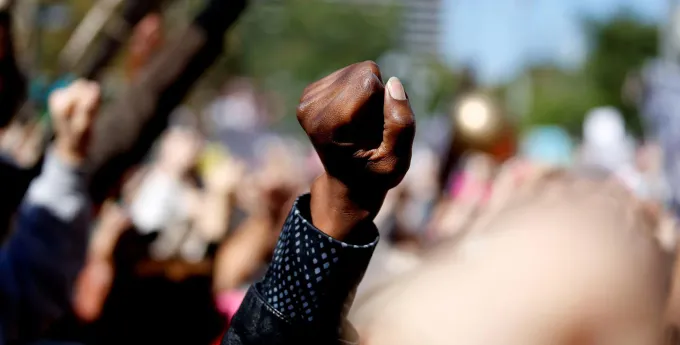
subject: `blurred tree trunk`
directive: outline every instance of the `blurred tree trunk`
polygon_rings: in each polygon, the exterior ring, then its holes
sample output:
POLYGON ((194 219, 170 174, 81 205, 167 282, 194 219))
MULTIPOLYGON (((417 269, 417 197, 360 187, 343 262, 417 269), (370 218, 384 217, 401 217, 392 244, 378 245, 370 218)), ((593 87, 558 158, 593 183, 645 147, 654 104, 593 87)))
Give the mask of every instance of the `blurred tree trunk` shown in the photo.
POLYGON ((181 102, 199 78, 215 61, 222 52, 225 32, 244 10, 246 4, 246 0, 212 0, 191 25, 173 41, 167 43, 119 99, 103 109, 95 129, 94 140, 91 148, 89 164, 93 174, 90 185, 90 191, 95 203, 101 203, 117 186, 125 171, 142 160, 157 138, 167 126, 168 118, 173 109, 181 102))

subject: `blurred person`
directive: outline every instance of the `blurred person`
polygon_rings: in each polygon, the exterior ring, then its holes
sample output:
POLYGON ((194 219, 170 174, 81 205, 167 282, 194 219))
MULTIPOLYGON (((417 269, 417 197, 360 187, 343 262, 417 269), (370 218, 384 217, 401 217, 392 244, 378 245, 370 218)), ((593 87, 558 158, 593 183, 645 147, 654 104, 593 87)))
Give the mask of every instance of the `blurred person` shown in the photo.
POLYGON ((179 127, 169 129, 161 140, 157 158, 147 169, 137 171, 143 175, 141 182, 129 207, 132 220, 138 232, 143 235, 158 232, 158 237, 151 249, 151 255, 158 260, 167 259, 182 250, 181 243, 190 229, 189 223, 198 202, 198 186, 192 174, 201 150, 202 141, 198 133, 193 130, 179 127))
MULTIPOLYGON (((240 202, 246 211, 246 217, 220 246, 216 259, 214 285, 218 305, 229 319, 234 314, 245 294, 246 285, 260 278, 270 260, 278 235, 287 212, 290 208, 296 195, 302 191, 304 182, 302 166, 303 156, 291 149, 290 145, 284 145, 276 139, 263 148, 264 164, 258 171, 249 173, 253 178, 241 178, 240 202), (242 193, 246 188, 249 193, 242 193)), ((227 176, 234 173, 222 173, 227 176)))
POLYGON ((26 160, 22 159, 22 153, 26 151, 21 149, 31 146, 32 133, 36 132, 31 130, 34 127, 32 123, 25 123, 14 120, 5 129, 0 139, 1 153, 6 159, 12 161, 19 166, 28 166, 32 165, 26 160))
MULTIPOLYGON (((26 98, 27 87, 25 78, 18 65, 13 43, 12 18, 13 1, 4 1, 0 6, 0 132, 0 136, 10 124, 26 98)), ((31 181, 39 172, 39 168, 27 169, 19 166, 12 160, 5 157, 0 157, 0 180, 14 182, 3 187, 3 192, 0 196, 0 239, 4 238, 9 230, 11 221, 31 181)))
POLYGON ((669 189, 669 206, 673 209, 676 216, 680 215, 680 172, 677 162, 680 157, 680 153, 678 149, 680 142, 680 127, 677 122, 679 118, 677 105, 680 70, 677 63, 663 59, 656 59, 646 63, 642 71, 642 91, 639 107, 640 113, 644 122, 646 139, 657 141, 662 151, 664 173, 669 189))
MULTIPOLYGON (((398 205, 395 213, 397 224, 397 228, 393 236, 411 238, 418 243, 424 232, 427 220, 430 216, 437 194, 436 176, 439 170, 439 163, 435 152, 427 146, 414 145, 412 161, 412 165, 403 182, 404 192, 401 205, 398 205)), ((400 241, 397 237, 396 242, 400 241)))
POLYGON ((123 233, 130 229, 131 223, 130 218, 123 208, 112 202, 107 202, 100 213, 98 223, 92 233, 85 266, 79 275, 74 295, 73 309, 78 318, 86 322, 95 322, 100 316, 105 302, 113 283, 115 269, 113 259, 115 244, 123 233))
POLYGON ((638 163, 637 144, 634 140, 626 131, 624 121, 619 111, 612 107, 595 108, 588 114, 583 126, 583 143, 580 154, 580 165, 586 169, 599 169, 614 176, 621 181, 639 197, 647 198, 648 191, 647 183, 638 163))
POLYGON ((430 221, 428 232, 429 241, 435 243, 447 238, 462 236, 469 225, 478 215, 488 202, 492 192, 492 186, 497 167, 493 157, 480 153, 470 153, 463 161, 463 168, 455 175, 447 198, 440 200, 430 221))
MULTIPOLYGON (((178 105, 204 71, 213 63, 222 51, 224 33, 238 17, 247 4, 244 0, 213 0, 206 3, 189 28, 179 37, 164 45, 155 57, 139 72, 139 76, 117 101, 105 107, 95 126, 95 133, 86 164, 92 176, 88 181, 88 189, 96 209, 120 187, 121 179, 129 169, 140 162, 165 128, 172 110, 178 105)), ((17 168, 13 163, 2 160, 0 164, 0 178, 16 182, 7 187, 0 199, 0 225, 4 229, 15 211, 29 183, 39 171, 39 166, 29 170, 17 168)), ((81 64, 86 67, 83 74, 94 80, 110 60, 121 43, 120 38, 128 35, 120 32, 109 32, 98 52, 94 54, 94 60, 81 64)), ((17 80, 11 84, 18 86, 3 89, 12 94, 24 90, 19 79, 15 78, 20 73, 14 73, 13 54, 9 32, 9 11, 5 9, 0 16, 2 49, 7 74, 5 80, 17 80)), ((134 25, 157 6, 157 1, 141 1, 131 0, 126 2, 124 21, 134 25)), ((2 101, 7 101, 8 109, 22 102, 15 102, 19 97, 2 97, 2 101)), ((13 115, 13 111, 6 111, 7 116, 13 115)))
POLYGON ((264 119, 261 113, 263 109, 260 105, 253 81, 247 78, 242 77, 240 78, 234 78, 225 85, 222 95, 207 108, 206 112, 211 122, 216 126, 218 131, 251 131, 256 129, 264 124, 264 119))
POLYGON ((35 119, 22 124, 17 121, 13 121, 6 130, 0 139, 3 152, 9 160, 13 161, 16 165, 25 169, 30 169, 36 166, 42 158, 43 153, 48 131, 47 127, 43 121, 35 119))
POLYGON ((352 65, 338 71, 306 88, 297 111, 298 119, 320 156, 326 171, 312 183, 310 194, 301 196, 293 206, 285 222, 269 268, 263 279, 250 288, 222 343, 231 345, 244 344, 317 344, 356 343, 356 333, 345 321, 345 312, 351 304, 351 293, 360 281, 378 240, 378 232, 373 221, 381 207, 387 192, 400 183, 410 166, 411 152, 415 130, 414 116, 402 84, 396 77, 383 84, 378 66, 370 61, 352 65))
POLYGON ((645 142, 638 150, 636 154, 636 166, 641 175, 645 187, 644 192, 641 196, 660 205, 670 205, 671 196, 670 187, 665 178, 663 168, 663 153, 661 147, 657 144, 653 142, 645 142))
MULTIPOLYGON (((0 344, 17 341, 22 342, 35 338, 68 309, 76 276, 84 261, 90 220, 90 202, 85 188, 86 180, 83 163, 87 153, 91 129, 100 101, 100 90, 97 84, 85 81, 76 81, 67 88, 54 91, 50 97, 49 106, 57 136, 51 147, 40 176, 32 182, 18 213, 15 230, 7 240, 0 253, 0 344)), ((13 184, 13 180, 2 180, 6 184, 13 184)))
POLYGON ((157 341, 166 344, 208 344, 219 335, 224 321, 214 301, 212 273, 217 249, 230 227, 236 187, 242 182, 243 164, 231 158, 217 162, 200 177, 197 173, 199 158, 204 147, 203 139, 193 127, 175 124, 163 135, 149 164, 130 172, 123 187, 123 193, 119 202, 107 203, 100 223, 91 243, 88 267, 81 273, 80 288, 74 306, 75 319, 64 325, 62 332, 52 337, 60 340, 102 344, 144 344, 157 341))
POLYGON ((590 179, 550 169, 527 169, 526 164, 516 164, 511 169, 505 168, 488 208, 471 226, 465 237, 458 242, 444 242, 417 267, 356 302, 352 317, 366 344, 491 344, 661 344, 665 342, 664 315, 668 293, 669 262, 653 235, 660 223, 659 219, 649 214, 647 209, 617 182, 590 179))
MULTIPOLYGON (((189 27, 173 39, 163 43, 161 48, 137 75, 135 79, 120 97, 102 110, 102 115, 96 126, 97 139, 93 142, 87 165, 94 172, 89 184, 89 190, 95 203, 99 205, 113 192, 120 187, 119 181, 129 168, 137 164, 143 159, 166 127, 172 112, 182 101, 202 74, 210 67, 222 52, 224 43, 224 34, 246 7, 246 0, 211 0, 206 2, 189 27)), ((85 75, 97 75, 108 63, 120 44, 119 38, 111 38, 103 43, 91 64, 85 63, 86 68, 85 75)), ((143 1, 129 0, 132 13, 130 23, 134 23, 151 11, 145 5, 153 7, 154 1, 143 1)))
POLYGON ((196 228, 204 235, 206 239, 217 242, 223 240, 232 226, 235 216, 232 212, 236 206, 237 198, 236 194, 240 184, 244 181, 244 177, 246 173, 246 165, 238 159, 231 158, 231 159, 223 161, 205 174, 204 181, 204 194, 200 209, 196 216, 196 228))
POLYGON ((618 110, 612 107, 603 107, 591 110, 586 116, 583 126, 583 141, 579 159, 581 165, 588 167, 598 168, 614 173, 630 166, 634 161, 635 144, 631 137, 627 134, 622 116, 618 110))
MULTIPOLYGON (((81 274, 83 290, 75 304, 75 311, 78 317, 87 322, 97 321, 114 278, 114 262, 113 251, 124 232, 134 226, 134 221, 122 207, 114 203, 107 203, 103 209, 99 226, 95 231, 90 248, 90 256, 87 269, 81 274)), ((223 237, 228 225, 234 189, 241 179, 243 166, 235 161, 224 161, 208 172, 205 181, 205 189, 201 194, 189 214, 193 221, 194 237, 184 237, 184 241, 193 241, 190 245, 199 245, 196 256, 190 254, 189 261, 199 260, 204 253, 200 242, 218 241, 223 237)), ((154 216, 154 210, 142 206, 135 209, 137 217, 144 217, 137 224, 148 229, 165 229, 177 231, 178 229, 166 223, 174 218, 170 215, 154 216)), ((136 199, 135 190, 141 186, 149 176, 142 173, 131 178, 126 195, 127 203, 134 205, 141 200, 136 199)), ((180 153, 175 149, 188 146, 180 142, 168 143, 161 150, 161 161, 166 162, 172 156, 180 153)), ((154 197, 154 191, 147 191, 147 197, 159 199, 155 202, 147 199, 148 205, 163 206, 163 200, 183 200, 181 193, 167 198, 154 197)), ((169 213, 183 213, 171 205, 167 207, 169 213)), ((162 247, 168 242, 160 242, 159 250, 168 250, 175 246, 162 247)), ((171 188, 152 189, 157 193, 160 189, 173 191, 171 188)), ((168 258, 167 253, 156 259, 168 258)), ((193 153, 186 157, 191 162, 193 153)), ((169 164, 157 164, 167 168, 169 164)), ((168 172, 177 170, 170 168, 168 172)), ((167 137, 166 141, 173 141, 167 137)), ((196 145, 189 142, 189 146, 196 145)), ((160 208, 156 210, 163 212, 160 208)))
POLYGON ((4 1, 0 6, 0 105, 2 112, 2 117, 0 117, 0 128, 6 127, 12 119, 25 99, 26 95, 26 83, 25 78, 18 66, 14 50, 12 26, 12 1, 4 1))

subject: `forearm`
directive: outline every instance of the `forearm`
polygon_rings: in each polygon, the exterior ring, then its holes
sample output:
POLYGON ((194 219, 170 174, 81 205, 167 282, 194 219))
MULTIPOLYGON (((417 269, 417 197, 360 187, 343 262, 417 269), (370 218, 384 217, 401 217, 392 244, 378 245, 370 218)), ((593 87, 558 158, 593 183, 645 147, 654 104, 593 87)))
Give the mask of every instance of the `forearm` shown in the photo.
POLYGON ((245 220, 235 231, 233 235, 228 237, 222 244, 215 261, 215 274, 214 281, 215 291, 227 291, 238 288, 252 281, 254 274, 266 264, 268 256, 271 254, 272 248, 270 237, 272 232, 271 223, 258 217, 251 217, 245 220))
POLYGON ((287 219, 274 252, 273 260, 263 281, 251 287, 249 294, 233 321, 232 328, 225 338, 223 344, 279 344, 302 343, 309 341, 323 341, 336 342, 341 336, 338 330, 344 322, 344 315, 351 303, 351 294, 361 280, 378 240, 377 229, 369 222, 360 224, 368 234, 362 238, 372 238, 372 241, 346 243, 332 238, 311 223, 310 195, 299 198, 287 219), (265 327, 261 322, 274 322, 279 324, 278 330, 265 327), (255 333, 257 337, 245 337, 242 335, 255 333))
POLYGON ((2 309, 4 322, 13 321, 6 328, 18 334, 28 333, 44 326, 46 322, 56 317, 70 305, 71 293, 76 276, 82 266, 85 256, 90 213, 90 206, 85 189, 84 174, 55 156, 51 153, 46 160, 42 173, 31 185, 20 208, 16 223, 16 230, 8 240, 0 255, 0 286, 2 298, 7 300, 2 309))
POLYGON ((312 223, 323 232, 337 240, 349 242, 366 242, 372 239, 363 237, 371 231, 362 231, 359 229, 375 227, 373 221, 382 207, 386 194, 381 192, 368 192, 369 188, 362 192, 357 188, 353 189, 326 174, 322 174, 313 183, 311 187, 311 201, 310 206, 312 223))

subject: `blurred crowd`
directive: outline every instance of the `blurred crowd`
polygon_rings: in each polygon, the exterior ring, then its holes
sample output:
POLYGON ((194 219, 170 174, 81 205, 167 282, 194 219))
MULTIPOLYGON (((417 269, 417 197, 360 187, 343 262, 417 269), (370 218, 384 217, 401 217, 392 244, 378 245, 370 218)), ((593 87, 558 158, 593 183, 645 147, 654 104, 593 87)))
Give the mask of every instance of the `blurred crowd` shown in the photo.
MULTIPOLYGON (((651 344, 646 318, 656 320, 658 308, 670 324, 680 324, 679 294, 667 293, 678 285, 659 281, 679 279, 670 273, 676 251, 677 227, 664 147, 652 138, 639 139, 627 132, 622 115, 613 107, 595 108, 586 117, 579 139, 559 127, 541 126, 522 133, 492 100, 473 91, 457 94, 449 116, 419 119, 409 170, 401 184, 389 191, 375 221, 381 239, 356 293, 350 318, 369 344, 651 344), (575 328, 570 342, 558 342, 557 328, 575 328)), ((152 90, 159 84, 166 93, 138 104, 122 96, 122 111, 142 111, 155 102, 150 117, 167 112, 167 121, 160 126, 152 121, 132 130, 149 145, 136 161, 126 156, 116 183, 94 208, 98 211, 90 226, 84 264, 75 277, 69 309, 41 332, 38 339, 47 344, 217 344, 252 284, 264 278, 291 206, 325 169, 312 144, 296 135, 274 131, 263 96, 249 78, 235 78, 227 82, 216 99, 199 112, 180 104, 162 104, 186 86, 166 87, 170 83, 196 78, 172 74, 172 68, 192 68, 190 63, 177 67, 162 54, 177 48, 163 38, 160 13, 142 15, 132 35, 125 66, 132 97, 139 88, 152 90), (153 81, 167 67, 170 80, 153 81)), ((0 135, 1 158, 29 171, 45 160, 53 134, 65 135, 50 118, 23 116, 19 109, 0 135)), ((201 14, 196 25, 220 31, 207 14, 201 14)), ((213 47, 195 52, 194 65, 212 53, 213 47)), ((110 123, 96 127, 112 131, 113 143, 118 129, 110 123)), ((191 47, 194 32, 183 36, 191 47)))

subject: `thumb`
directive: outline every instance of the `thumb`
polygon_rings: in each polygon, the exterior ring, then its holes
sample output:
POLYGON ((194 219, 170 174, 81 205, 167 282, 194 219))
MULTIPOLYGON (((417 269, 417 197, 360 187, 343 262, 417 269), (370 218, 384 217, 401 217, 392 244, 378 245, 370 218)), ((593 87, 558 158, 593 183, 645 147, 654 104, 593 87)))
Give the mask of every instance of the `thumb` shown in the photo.
POLYGON ((393 153, 398 158, 406 157, 410 156, 412 148, 415 132, 415 117, 403 86, 398 78, 392 76, 387 83, 385 88, 384 109, 384 126, 382 147, 385 151, 393 153))

